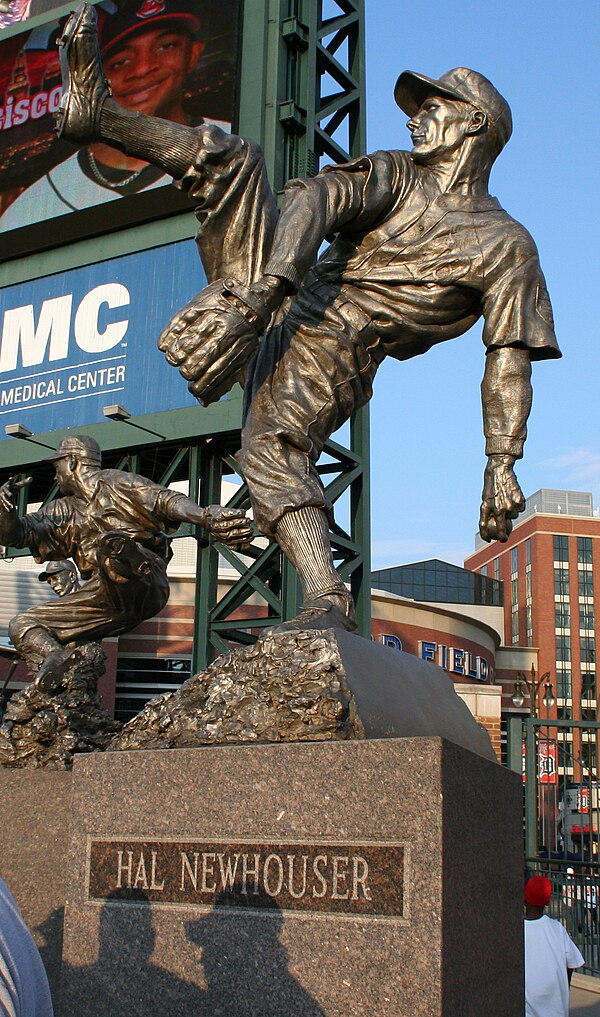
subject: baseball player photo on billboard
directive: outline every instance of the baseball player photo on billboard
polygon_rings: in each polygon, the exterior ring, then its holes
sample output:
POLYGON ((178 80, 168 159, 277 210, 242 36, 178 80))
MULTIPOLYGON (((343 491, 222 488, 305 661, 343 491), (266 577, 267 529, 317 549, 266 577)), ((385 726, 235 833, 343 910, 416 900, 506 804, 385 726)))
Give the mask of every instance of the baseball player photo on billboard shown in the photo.
MULTIPOLYGON (((64 19, 0 40, 0 232, 16 231, 37 224, 45 233, 42 243, 52 242, 52 229, 62 228, 68 215, 71 235, 102 231, 102 220, 96 214, 94 230, 86 229, 86 211, 112 202, 103 221, 124 226, 136 220, 132 210, 139 195, 171 185, 171 178, 147 163, 120 152, 100 142, 80 148, 55 136, 54 119, 62 93, 57 42, 64 26, 64 19)), ((105 0, 96 7, 104 67, 115 100, 125 108, 188 125, 216 124, 229 133, 235 120, 241 0, 105 0)), ((146 197, 144 219, 161 216, 163 200, 154 198, 149 214, 146 197)))

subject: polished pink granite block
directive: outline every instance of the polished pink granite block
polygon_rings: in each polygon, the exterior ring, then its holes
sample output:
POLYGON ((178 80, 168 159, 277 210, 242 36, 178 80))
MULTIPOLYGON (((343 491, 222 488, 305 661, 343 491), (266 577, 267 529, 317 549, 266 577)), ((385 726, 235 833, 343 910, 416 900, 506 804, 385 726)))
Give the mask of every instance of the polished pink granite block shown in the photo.
POLYGON ((519 776, 438 737, 367 741, 207 747, 181 750, 112 753, 78 758, 75 762, 60 1017, 318 1017, 523 1017, 521 786, 519 776))

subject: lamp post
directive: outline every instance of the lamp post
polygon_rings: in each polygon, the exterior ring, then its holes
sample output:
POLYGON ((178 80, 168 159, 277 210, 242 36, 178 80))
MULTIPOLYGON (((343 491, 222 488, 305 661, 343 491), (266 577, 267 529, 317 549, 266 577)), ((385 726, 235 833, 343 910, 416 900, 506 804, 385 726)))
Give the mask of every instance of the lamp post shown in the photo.
POLYGON ((544 685, 544 693, 542 701, 547 710, 551 709, 555 702, 554 694, 549 672, 544 673, 537 681, 535 666, 532 662, 530 676, 528 679, 522 671, 517 673, 512 700, 514 706, 520 708, 524 705, 526 692, 529 696, 530 704, 530 712, 533 719, 538 717, 537 701, 540 688, 544 685))
MULTIPOLYGON (((549 765, 550 759, 540 759, 538 732, 532 724, 532 743, 526 755, 527 801, 527 812, 529 820, 526 825, 526 851, 529 856, 537 855, 540 832, 540 817, 543 822, 546 811, 546 795, 544 794, 542 803, 538 799, 538 795, 547 790, 548 774, 544 777, 540 772, 544 762, 549 765)), ((549 672, 544 673, 538 680, 534 664, 532 663, 529 679, 522 671, 517 673, 512 700, 515 707, 522 708, 525 702, 525 694, 529 697, 531 719, 538 719, 538 695, 543 685, 544 691, 542 701, 548 712, 555 703, 555 699, 549 672)))

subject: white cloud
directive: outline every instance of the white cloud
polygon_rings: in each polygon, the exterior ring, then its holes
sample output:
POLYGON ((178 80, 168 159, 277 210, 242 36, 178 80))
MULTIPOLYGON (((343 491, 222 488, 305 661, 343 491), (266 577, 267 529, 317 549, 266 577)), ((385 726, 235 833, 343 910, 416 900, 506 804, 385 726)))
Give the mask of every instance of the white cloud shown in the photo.
POLYGON ((579 448, 541 463, 541 468, 556 471, 563 477, 559 482, 572 489, 580 489, 591 490, 598 499, 600 495, 600 450, 593 450, 589 448, 579 448))

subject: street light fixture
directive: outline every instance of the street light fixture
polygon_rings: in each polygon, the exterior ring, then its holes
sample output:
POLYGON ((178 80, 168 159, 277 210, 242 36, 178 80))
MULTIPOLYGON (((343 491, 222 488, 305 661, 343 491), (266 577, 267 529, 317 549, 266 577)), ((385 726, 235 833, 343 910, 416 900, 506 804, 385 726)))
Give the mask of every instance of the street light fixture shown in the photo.
POLYGON ((4 428, 6 436, 27 441, 32 444, 34 444, 52 451, 56 451, 56 447, 40 441, 36 438, 31 430, 21 423, 6 424, 4 428))
POLYGON ((525 695, 529 695, 531 721, 522 729, 523 746, 527 745, 525 760, 525 772, 527 785, 526 813, 530 821, 526 826, 527 854, 534 855, 538 854, 540 840, 546 840, 540 828, 540 817, 544 826, 548 813, 548 800, 547 796, 550 771, 547 767, 556 767, 556 757, 550 749, 548 739, 540 740, 537 725, 532 722, 538 719, 538 695, 543 685, 542 701, 548 713, 556 701, 550 677, 550 672, 546 672, 538 680, 533 662, 529 678, 522 672, 517 673, 512 701, 516 708, 524 707, 525 695))
POLYGON ((112 405, 103 407, 103 415, 109 419, 125 423, 146 433, 159 438, 163 441, 166 440, 166 436, 158 432, 138 423, 131 419, 131 414, 126 408, 119 404, 112 405))
POLYGON ((527 678, 523 672, 518 672, 514 687, 514 691, 512 699, 513 705, 518 708, 524 707, 525 695, 529 694, 531 715, 534 719, 538 716, 537 705, 538 692, 543 684, 544 687, 543 704, 549 710, 554 706, 555 698, 549 672, 544 673, 541 678, 536 680, 536 673, 534 664, 532 662, 530 678, 527 678))

